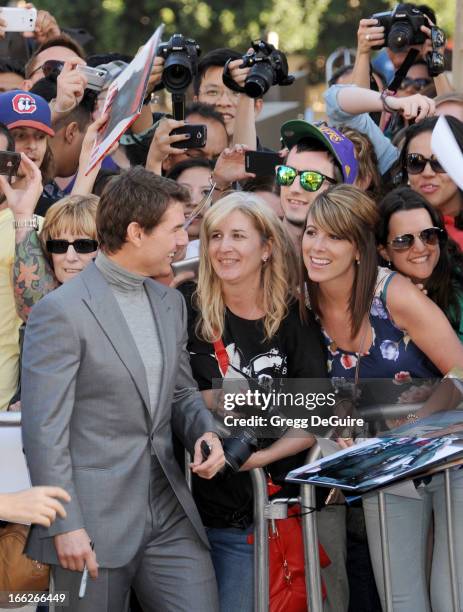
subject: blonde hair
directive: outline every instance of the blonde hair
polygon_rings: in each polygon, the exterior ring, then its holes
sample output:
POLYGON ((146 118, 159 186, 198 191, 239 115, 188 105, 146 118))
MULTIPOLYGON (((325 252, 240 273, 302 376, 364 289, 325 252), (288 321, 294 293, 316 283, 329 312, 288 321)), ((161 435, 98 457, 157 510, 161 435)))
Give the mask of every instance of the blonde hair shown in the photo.
POLYGON ((83 196, 75 195, 71 195, 63 198, 52 205, 46 212, 42 229, 40 233, 40 242, 45 253, 47 253, 46 244, 47 240, 59 238, 65 232, 76 235, 85 235, 92 239, 97 239, 96 224, 96 214, 99 201, 99 197, 92 195, 83 196))
POLYGON ((262 266, 261 283, 263 300, 260 305, 265 313, 263 324, 267 341, 275 335, 288 311, 288 303, 295 294, 297 263, 296 255, 290 238, 282 223, 271 209, 255 194, 244 192, 233 192, 214 204, 204 217, 200 235, 200 260, 197 289, 195 297, 200 315, 196 328, 198 336, 211 343, 222 337, 224 330, 225 305, 221 282, 214 271, 208 253, 211 234, 223 220, 235 211, 239 211, 250 219, 261 238, 262 244, 271 244, 271 255, 262 266))
MULTIPOLYGON (((362 191, 355 187, 348 185, 337 185, 324 192, 320 193, 310 207, 309 214, 313 223, 324 231, 343 239, 347 240, 359 250, 359 264, 354 263, 355 276, 349 300, 349 308, 352 338, 357 335, 365 316, 369 312, 374 291, 377 274, 377 254, 375 238, 375 229, 379 216, 375 202, 362 191)), ((311 308, 319 317, 323 317, 319 304, 319 285, 310 280, 303 262, 301 262, 301 276, 300 299, 301 315, 305 310, 305 288, 307 288, 311 308)))

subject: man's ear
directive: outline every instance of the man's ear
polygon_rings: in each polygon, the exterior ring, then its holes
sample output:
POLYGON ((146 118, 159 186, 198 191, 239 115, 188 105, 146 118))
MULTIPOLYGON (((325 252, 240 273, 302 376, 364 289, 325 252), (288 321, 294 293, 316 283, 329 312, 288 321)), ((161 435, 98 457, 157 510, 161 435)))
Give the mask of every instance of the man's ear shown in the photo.
POLYGON ((72 144, 76 136, 79 131, 79 127, 77 123, 78 122, 70 122, 66 127, 64 133, 64 139, 67 144, 72 144))
POLYGON ((141 247, 142 243, 143 230, 138 222, 133 221, 127 226, 126 235, 126 241, 137 248, 141 247))
POLYGON ((263 98, 258 98, 255 100, 254 107, 255 117, 257 118, 261 112, 263 107, 264 102, 263 98))
POLYGON ((25 79, 22 84, 22 90, 25 91, 30 91, 33 85, 31 80, 27 79, 25 79))

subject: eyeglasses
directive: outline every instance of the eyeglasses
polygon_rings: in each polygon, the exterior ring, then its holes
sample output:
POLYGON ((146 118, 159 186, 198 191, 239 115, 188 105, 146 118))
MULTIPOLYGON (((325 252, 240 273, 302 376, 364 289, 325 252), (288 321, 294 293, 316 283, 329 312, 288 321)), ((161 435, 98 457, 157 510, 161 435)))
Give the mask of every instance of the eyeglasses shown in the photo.
POLYGON ((64 62, 59 60, 46 60, 42 65, 37 67, 30 73, 29 78, 31 78, 34 74, 40 70, 42 70, 44 74, 44 77, 47 77, 54 73, 57 75, 60 73, 64 66, 64 62))
POLYGON ((420 154, 415 153, 411 153, 406 156, 406 169, 408 173, 413 175, 422 173, 425 168, 428 161, 432 170, 437 173, 446 173, 445 169, 443 168, 438 160, 433 158, 427 158, 420 154))
POLYGON ((77 254, 88 254, 96 251, 98 247, 98 243, 96 240, 88 239, 78 239, 72 242, 62 239, 50 239, 46 241, 47 252, 55 254, 66 254, 70 245, 72 245, 77 254))
POLYGON ((319 190, 325 180, 332 184, 336 184, 336 180, 317 171, 307 170, 299 171, 292 167, 284 165, 281 165, 276 167, 276 181, 279 186, 291 186, 298 175, 300 178, 300 184, 303 189, 310 192, 315 192, 319 190))
POLYGON ((409 78, 404 78, 400 86, 400 89, 406 89, 410 87, 415 89, 420 90, 427 86, 427 85, 431 84, 432 80, 428 78, 415 78, 417 79, 409 78))
POLYGON ((410 233, 397 236, 387 243, 389 245, 396 251, 404 251, 410 249, 413 245, 416 238, 419 238, 422 243, 427 245, 434 246, 438 244, 445 244, 447 237, 446 232, 440 228, 432 227, 423 230, 417 234, 412 234, 410 233))
POLYGON ((228 98, 232 100, 236 100, 240 97, 240 93, 232 90, 228 88, 215 88, 211 87, 211 88, 208 87, 203 90, 199 90, 199 94, 205 97, 207 97, 213 100, 217 100, 221 98, 225 94, 228 98))

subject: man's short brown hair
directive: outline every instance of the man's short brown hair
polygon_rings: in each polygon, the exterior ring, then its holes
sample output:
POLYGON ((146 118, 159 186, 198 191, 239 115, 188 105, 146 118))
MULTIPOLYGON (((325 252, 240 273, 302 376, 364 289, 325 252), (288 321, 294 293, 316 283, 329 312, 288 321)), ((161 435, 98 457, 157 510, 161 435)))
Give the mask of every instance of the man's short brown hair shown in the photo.
POLYGON ((191 200, 188 191, 174 181, 159 176, 139 166, 135 166, 109 181, 103 192, 98 208, 96 220, 98 238, 100 249, 107 253, 114 253, 121 249, 126 241, 127 228, 130 223, 136 222, 143 228, 145 232, 150 233, 160 222, 169 205, 174 202, 187 203, 191 200))

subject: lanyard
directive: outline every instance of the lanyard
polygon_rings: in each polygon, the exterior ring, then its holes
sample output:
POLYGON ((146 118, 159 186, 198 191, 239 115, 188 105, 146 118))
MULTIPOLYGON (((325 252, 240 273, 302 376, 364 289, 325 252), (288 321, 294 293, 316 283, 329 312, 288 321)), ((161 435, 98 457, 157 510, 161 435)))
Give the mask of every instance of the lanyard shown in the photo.
POLYGON ((229 359, 228 354, 225 348, 222 338, 221 338, 213 343, 215 355, 219 365, 219 368, 223 377, 225 377, 228 370, 229 364, 229 359))

